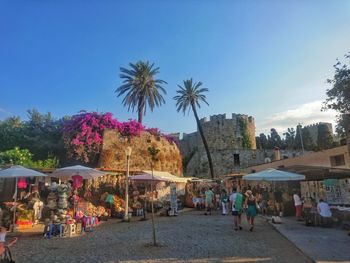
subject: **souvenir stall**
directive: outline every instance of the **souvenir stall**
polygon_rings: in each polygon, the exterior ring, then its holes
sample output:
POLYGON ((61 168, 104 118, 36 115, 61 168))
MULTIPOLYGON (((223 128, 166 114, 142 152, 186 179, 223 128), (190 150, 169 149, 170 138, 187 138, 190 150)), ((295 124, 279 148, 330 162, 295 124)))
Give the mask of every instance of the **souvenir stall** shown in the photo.
POLYGON ((260 172, 259 172, 246 175, 241 178, 250 184, 248 186, 258 198, 258 201, 263 204, 264 209, 266 208, 267 212, 273 213, 273 214, 281 216, 286 215, 290 215, 294 214, 294 208, 293 201, 292 197, 294 188, 299 186, 299 182, 305 179, 305 175, 283 171, 270 168, 260 172))
MULTIPOLYGON (((301 182, 301 195, 304 199, 304 203, 303 207, 306 217, 313 219, 309 214, 316 213, 316 206, 320 199, 322 199, 327 202, 330 206, 333 215, 333 219, 336 223, 340 224, 344 221, 350 221, 350 178, 337 179, 331 178, 333 179, 326 179, 301 182)), ((312 220, 308 223, 313 224, 312 220)))
POLYGON ((0 178, 15 178, 15 185, 14 202, 8 202, 5 204, 10 210, 13 214, 12 221, 13 228, 11 229, 14 231, 19 228, 20 229, 32 227, 34 223, 35 223, 41 218, 43 206, 43 203, 40 197, 37 187, 27 183, 27 178, 45 177, 48 175, 17 165, 0 171, 0 178), (29 192, 22 191, 20 196, 18 199, 18 189, 27 190, 29 192))
MULTIPOLYGON (((187 178, 175 176, 167 172, 153 171, 154 193, 154 202, 156 210, 161 208, 168 209, 172 210, 175 206, 177 210, 182 208, 185 200, 186 186, 187 182, 192 178, 187 178), (174 193, 176 193, 177 206, 174 205, 175 202, 174 193)), ((151 194, 152 171, 143 171, 143 172, 134 176, 130 177, 130 180, 133 184, 135 190, 133 194, 133 199, 132 206, 133 210, 136 214, 141 211, 140 207, 146 206, 148 211, 150 202, 151 194)))
POLYGON ((98 223, 100 218, 105 215, 106 212, 104 207, 100 206, 95 206, 86 199, 91 199, 91 192, 87 182, 84 186, 84 180, 93 179, 106 174, 91 168, 77 165, 75 166, 67 167, 55 170, 51 175, 51 177, 58 178, 62 183, 58 184, 54 182, 52 184, 49 188, 50 192, 47 197, 46 214, 45 227, 44 234, 49 238, 53 235, 64 236, 62 235, 72 236, 90 230, 91 232, 98 223))
POLYGON ((204 209, 205 207, 205 189, 210 187, 214 189, 214 192, 220 192, 220 182, 219 184, 217 180, 204 179, 192 178, 187 185, 187 191, 186 206, 195 208, 200 209, 204 209))

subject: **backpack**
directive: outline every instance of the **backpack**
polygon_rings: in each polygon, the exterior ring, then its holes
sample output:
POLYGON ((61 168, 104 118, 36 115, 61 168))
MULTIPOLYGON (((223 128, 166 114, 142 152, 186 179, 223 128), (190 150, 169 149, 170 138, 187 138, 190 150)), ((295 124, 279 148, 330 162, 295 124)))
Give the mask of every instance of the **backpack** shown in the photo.
POLYGON ((236 196, 234 206, 237 211, 243 210, 242 209, 243 198, 242 194, 238 193, 236 193, 236 196))

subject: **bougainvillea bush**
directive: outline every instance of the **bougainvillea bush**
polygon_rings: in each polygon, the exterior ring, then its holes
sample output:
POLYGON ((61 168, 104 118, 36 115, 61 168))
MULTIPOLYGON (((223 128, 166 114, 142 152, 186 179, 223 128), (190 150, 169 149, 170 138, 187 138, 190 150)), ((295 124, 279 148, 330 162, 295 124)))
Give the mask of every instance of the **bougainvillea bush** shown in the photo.
POLYGON ((117 120, 113 118, 111 113, 100 114, 96 112, 82 112, 79 114, 73 115, 71 119, 65 122, 63 126, 63 136, 64 142, 68 152, 68 156, 82 161, 86 163, 93 162, 99 154, 102 142, 103 131, 107 128, 112 129, 119 129, 120 124, 117 120))
POLYGON ((97 159, 101 150, 103 135, 103 131, 106 129, 116 129, 121 135, 130 139, 135 136, 140 136, 143 131, 146 131, 155 136, 160 136, 165 138, 170 143, 176 143, 176 140, 170 135, 162 134, 158 128, 151 128, 147 129, 140 123, 135 120, 130 120, 126 122, 120 122, 116 119, 113 118, 112 113, 81 112, 65 122, 63 126, 63 138, 70 158, 73 158, 88 163, 94 163, 97 159))

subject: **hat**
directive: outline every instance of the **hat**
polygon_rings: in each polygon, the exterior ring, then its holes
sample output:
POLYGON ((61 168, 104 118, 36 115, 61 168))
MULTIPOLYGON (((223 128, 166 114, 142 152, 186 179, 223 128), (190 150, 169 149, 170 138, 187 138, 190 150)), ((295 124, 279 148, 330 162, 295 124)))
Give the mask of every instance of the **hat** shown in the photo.
POLYGON ((246 196, 247 194, 247 196, 252 194, 252 191, 251 190, 247 190, 245 194, 246 196))

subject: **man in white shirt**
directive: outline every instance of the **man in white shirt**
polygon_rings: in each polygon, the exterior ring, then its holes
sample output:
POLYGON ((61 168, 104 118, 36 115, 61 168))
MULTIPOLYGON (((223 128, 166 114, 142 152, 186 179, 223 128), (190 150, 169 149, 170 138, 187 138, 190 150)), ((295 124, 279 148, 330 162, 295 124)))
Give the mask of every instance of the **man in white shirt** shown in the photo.
POLYGON ((239 191, 238 192, 236 186, 235 188, 234 186, 233 191, 229 198, 231 209, 232 207, 232 213, 234 220, 234 230, 242 230, 241 223, 241 216, 242 212, 243 198, 242 194, 239 191))
POLYGON ((297 192, 294 192, 293 199, 294 199, 294 203, 296 211, 296 216, 298 220, 301 220, 302 208, 302 202, 300 197, 297 192))
POLYGON ((320 215, 321 221, 321 225, 323 226, 327 226, 331 224, 332 222, 332 213, 328 204, 322 199, 320 199, 318 204, 317 207, 318 214, 320 215))

